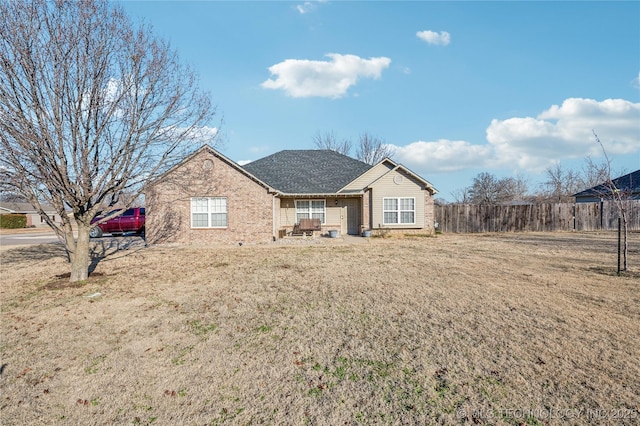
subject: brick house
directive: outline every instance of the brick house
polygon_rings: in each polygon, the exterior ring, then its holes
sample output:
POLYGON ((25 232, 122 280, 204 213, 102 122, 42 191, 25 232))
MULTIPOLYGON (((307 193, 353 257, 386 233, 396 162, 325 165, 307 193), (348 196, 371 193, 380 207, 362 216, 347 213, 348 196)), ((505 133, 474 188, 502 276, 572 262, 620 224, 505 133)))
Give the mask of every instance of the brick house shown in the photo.
POLYGON ((391 232, 434 233, 434 194, 438 192, 430 183, 400 164, 388 159, 372 166, 336 152, 327 150, 284 150, 241 167, 209 146, 203 146, 152 183, 145 195, 147 211, 146 236, 149 243, 174 242, 200 244, 213 243, 268 242, 289 234, 300 219, 309 218, 321 219, 321 230, 315 233, 326 234, 330 229, 345 234, 359 235, 362 231, 383 228, 391 232))

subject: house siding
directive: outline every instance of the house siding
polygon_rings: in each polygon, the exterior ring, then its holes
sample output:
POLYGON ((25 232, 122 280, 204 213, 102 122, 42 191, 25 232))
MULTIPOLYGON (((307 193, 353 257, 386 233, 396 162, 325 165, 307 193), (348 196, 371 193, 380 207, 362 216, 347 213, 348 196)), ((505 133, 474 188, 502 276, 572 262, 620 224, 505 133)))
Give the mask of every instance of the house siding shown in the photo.
MULTIPOLYGON (((37 213, 25 213, 26 219, 26 227, 44 228, 48 228, 50 226, 46 222, 42 216, 37 213)), ((60 217, 57 213, 48 213, 48 216, 53 219, 53 222, 59 225, 63 224, 60 217)))
POLYGON ((383 162, 376 165, 360 176, 343 188, 342 192, 355 191, 362 191, 366 187, 372 182, 378 179, 383 176, 391 170, 392 170, 394 166, 387 162, 383 162))
POLYGON ((272 194, 264 187, 221 158, 209 151, 203 150, 155 183, 146 194, 147 220, 147 241, 152 244, 173 242, 189 244, 210 244, 215 243, 234 244, 242 242, 257 243, 273 241, 275 227, 274 207, 279 204, 272 194), (225 197, 227 201, 227 210, 228 224, 226 228, 195 229, 191 227, 191 197, 225 197))
POLYGON ((393 230, 413 230, 413 232, 433 232, 434 204, 432 195, 421 183, 417 181, 411 176, 398 170, 395 170, 388 173, 370 186, 371 192, 371 207, 370 211, 372 228, 382 228, 393 230), (415 224, 402 224, 392 225, 383 223, 383 199, 388 197, 410 197, 415 199, 415 224), (397 183, 400 179, 396 177, 401 177, 401 182, 397 183))
POLYGON ((295 224, 296 220, 295 200, 292 198, 285 198, 280 200, 279 226, 280 229, 284 229, 291 230, 295 224))

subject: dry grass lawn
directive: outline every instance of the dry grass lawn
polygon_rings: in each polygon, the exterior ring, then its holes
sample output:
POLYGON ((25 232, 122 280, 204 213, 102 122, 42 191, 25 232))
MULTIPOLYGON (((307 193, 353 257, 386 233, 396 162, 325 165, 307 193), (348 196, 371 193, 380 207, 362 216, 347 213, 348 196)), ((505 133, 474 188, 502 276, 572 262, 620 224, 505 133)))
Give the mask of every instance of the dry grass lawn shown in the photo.
POLYGON ((9 425, 98 424, 210 425, 223 424, 528 424, 638 424, 640 420, 640 234, 631 234, 629 273, 617 278, 615 235, 594 233, 512 234, 374 238, 357 245, 327 239, 311 244, 228 247, 133 247, 106 256, 86 283, 72 286, 58 276, 68 269, 58 245, 4 248, 1 255, 0 423, 9 425))

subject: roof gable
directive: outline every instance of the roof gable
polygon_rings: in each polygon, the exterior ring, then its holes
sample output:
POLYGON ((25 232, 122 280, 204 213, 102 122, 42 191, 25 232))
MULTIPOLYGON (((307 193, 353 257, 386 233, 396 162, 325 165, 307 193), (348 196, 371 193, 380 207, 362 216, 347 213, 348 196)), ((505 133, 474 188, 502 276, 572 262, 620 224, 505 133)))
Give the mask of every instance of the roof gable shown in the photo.
POLYGON ((378 164, 386 163, 393 166, 390 170, 370 183, 370 185, 383 178, 390 173, 397 171, 400 171, 415 180, 420 184, 433 195, 439 192, 431 183, 412 171, 401 164, 395 162, 389 158, 385 158, 378 164))
POLYGON ((267 189, 267 190, 272 192, 275 190, 266 183, 252 174, 236 163, 223 155, 210 146, 208 145, 204 145, 192 153, 157 178, 150 182, 150 187, 164 180, 169 175, 202 153, 207 152, 230 166, 253 181, 267 189))
POLYGON ((381 161, 373 166, 348 184, 339 191, 342 193, 346 193, 361 192, 370 184, 393 169, 395 166, 385 161, 381 161))
POLYGON ((284 150, 244 165, 244 169, 250 173, 284 194, 334 194, 373 166, 331 150, 284 150))

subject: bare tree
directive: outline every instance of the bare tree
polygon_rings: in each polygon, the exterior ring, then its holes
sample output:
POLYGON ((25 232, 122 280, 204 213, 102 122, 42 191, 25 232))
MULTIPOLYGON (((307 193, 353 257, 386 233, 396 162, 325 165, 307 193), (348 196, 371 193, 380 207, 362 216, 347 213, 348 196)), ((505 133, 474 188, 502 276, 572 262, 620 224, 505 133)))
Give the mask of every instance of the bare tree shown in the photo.
POLYGON ((596 186, 605 181, 610 177, 610 165, 606 160, 600 163, 595 162, 589 155, 585 159, 585 165, 583 166, 582 181, 582 188, 578 188, 582 190, 596 186))
POLYGON ((23 196, 18 193, 9 191, 0 191, 0 201, 2 202, 19 203, 28 203, 28 200, 23 196))
MULTIPOLYGON (((622 245, 622 266, 619 270, 627 271, 628 265, 627 259, 628 249, 628 217, 629 201, 632 194, 633 182, 630 181, 627 188, 621 188, 611 176, 611 162, 605 149, 595 130, 593 130, 594 137, 601 148, 605 157, 606 163, 606 175, 604 181, 600 186, 596 186, 596 190, 600 193, 601 197, 612 201, 620 219, 622 227, 622 234, 623 238, 622 245)), ((631 180, 631 176, 628 178, 631 180)))
POLYGON ((558 202, 568 201, 572 201, 572 195, 578 192, 581 188, 581 179, 578 173, 570 169, 564 168, 558 161, 554 166, 547 168, 545 172, 547 179, 542 185, 546 197, 554 200, 558 202))
POLYGON ((471 193, 472 187, 466 187, 460 188, 455 190, 451 192, 451 194, 454 200, 454 203, 459 204, 468 204, 472 203, 472 195, 471 193))
POLYGON ((474 204, 495 204, 498 202, 501 189, 499 181, 493 173, 481 172, 473 179, 473 183, 470 189, 470 193, 471 199, 474 204))
POLYGON ((499 180, 499 186, 500 188, 497 202, 503 202, 523 201, 527 198, 528 192, 528 184, 526 179, 519 175, 515 177, 506 177, 499 180))
POLYGON ((358 148, 356 150, 356 158, 361 161, 374 166, 376 164, 385 158, 391 158, 395 151, 383 140, 366 132, 360 135, 358 148))
POLYGON ((473 204, 502 204, 517 201, 525 200, 528 192, 528 186, 526 180, 520 176, 515 177, 507 177, 499 179, 493 174, 485 172, 480 172, 473 180, 473 184, 469 187, 459 190, 452 195, 462 202, 469 202, 473 204))
POLYGON ((348 155, 351 150, 352 143, 349 139, 344 139, 340 141, 334 131, 331 131, 323 133, 318 131, 313 138, 313 142, 315 146, 319 149, 325 149, 337 152, 344 155, 348 155))
POLYGON ((71 281, 86 280, 90 263, 89 236, 91 222, 102 207, 116 205, 124 192, 130 195, 142 192, 147 182, 166 170, 194 149, 194 139, 214 141, 215 129, 207 127, 215 112, 208 94, 199 90, 195 73, 180 63, 176 54, 167 43, 154 37, 147 26, 134 27, 118 5, 102 0, 65 1, 64 0, 0 1, 0 148, 0 174, 2 185, 28 199, 47 221, 64 243, 71 263, 71 281), (47 218, 42 207, 45 203, 53 206, 62 220, 60 226, 47 218), (77 241, 72 228, 73 221, 77 226, 77 241))

